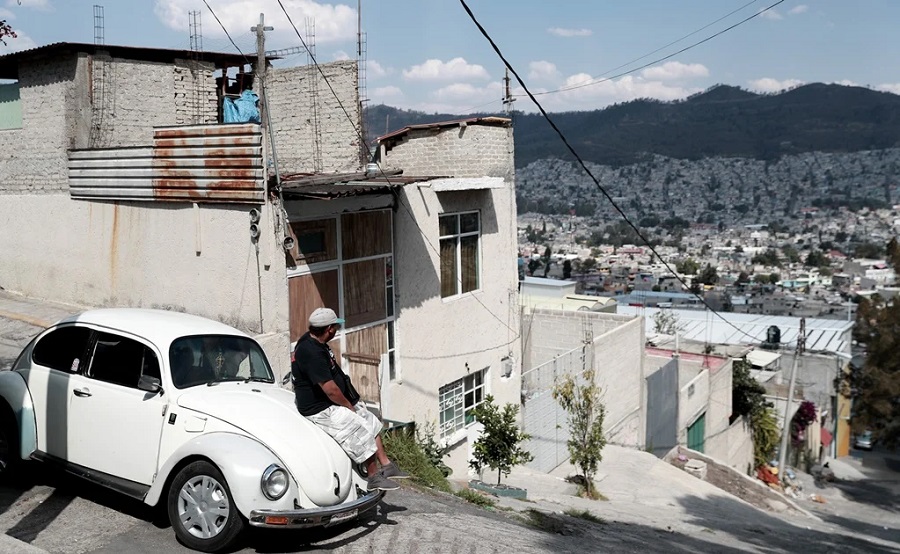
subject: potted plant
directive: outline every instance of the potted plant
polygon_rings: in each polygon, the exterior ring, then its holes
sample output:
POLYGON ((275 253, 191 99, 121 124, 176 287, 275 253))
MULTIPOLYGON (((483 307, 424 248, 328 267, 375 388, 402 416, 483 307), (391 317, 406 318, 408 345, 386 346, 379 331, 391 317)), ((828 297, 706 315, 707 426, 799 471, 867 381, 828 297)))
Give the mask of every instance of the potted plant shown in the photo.
POLYGON ((487 395, 484 402, 473 410, 472 414, 484 428, 482 434, 473 444, 473 455, 469 464, 481 477, 486 467, 498 472, 496 485, 490 485, 479 480, 470 482, 471 487, 499 496, 525 498, 527 490, 501 484, 502 475, 509 475, 513 466, 531 461, 533 457, 529 452, 520 447, 521 443, 531 437, 520 430, 517 422, 518 406, 508 403, 501 409, 495 404, 492 395, 487 395))

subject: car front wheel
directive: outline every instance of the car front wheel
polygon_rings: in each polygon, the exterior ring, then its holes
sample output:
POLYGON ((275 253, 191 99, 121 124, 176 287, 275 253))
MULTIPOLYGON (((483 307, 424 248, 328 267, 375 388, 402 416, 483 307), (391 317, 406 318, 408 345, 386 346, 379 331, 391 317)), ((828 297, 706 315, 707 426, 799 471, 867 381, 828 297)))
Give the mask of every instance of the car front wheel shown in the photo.
POLYGON ((170 522, 178 539, 187 547, 204 552, 215 552, 228 548, 236 539, 242 530, 244 525, 242 518, 235 505, 226 481, 218 468, 206 461, 196 461, 182 468, 173 480, 168 493, 167 508, 170 522))

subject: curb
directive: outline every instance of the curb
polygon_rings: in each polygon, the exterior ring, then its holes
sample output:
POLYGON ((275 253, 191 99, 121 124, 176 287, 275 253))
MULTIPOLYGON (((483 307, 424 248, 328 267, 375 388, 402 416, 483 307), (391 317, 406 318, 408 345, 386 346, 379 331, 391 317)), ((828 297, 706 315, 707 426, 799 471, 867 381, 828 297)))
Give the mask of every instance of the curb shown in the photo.
POLYGON ((3 318, 23 322, 37 327, 46 328, 53 324, 46 320, 0 309, 0 318, 3 318))
POLYGON ((4 534, 0 534, 0 554, 48 554, 47 550, 33 546, 28 543, 4 534))

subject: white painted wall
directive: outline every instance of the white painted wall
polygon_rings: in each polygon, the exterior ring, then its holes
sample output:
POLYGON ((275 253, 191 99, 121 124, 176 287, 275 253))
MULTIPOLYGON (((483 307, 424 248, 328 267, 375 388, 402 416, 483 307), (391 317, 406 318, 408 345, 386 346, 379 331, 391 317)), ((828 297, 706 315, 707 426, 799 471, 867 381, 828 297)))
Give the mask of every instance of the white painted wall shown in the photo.
MULTIPOLYGON (((225 322, 251 334, 274 334, 264 339, 276 373, 289 371, 287 336, 287 290, 283 253, 275 248, 274 239, 261 242, 259 266, 249 236, 248 206, 175 204, 74 201, 65 193, 34 195, 6 195, 0 203, 0 218, 8 232, 0 234, 0 252, 5 262, 0 265, 0 286, 29 296, 95 307, 121 306, 170 309, 192 313, 225 322), (263 308, 260 323, 260 294, 263 308)), ((260 228, 273 228, 266 212, 260 228)))
MULTIPOLYGON (((399 195, 395 216, 395 292, 397 300, 397 344, 399 355, 399 378, 384 385, 385 417, 396 420, 439 423, 438 392, 440 387, 463 377, 469 372, 488 368, 487 390, 500 405, 520 402, 520 376, 516 241, 511 129, 470 125, 463 134, 456 127, 413 139, 395 147, 381 163, 387 167, 402 167, 405 175, 447 175, 455 177, 504 177, 505 187, 473 191, 435 192, 427 183, 407 185, 399 195), (481 210, 481 289, 476 292, 446 299, 440 296, 438 221, 439 213, 481 210), (514 357, 512 376, 501 377, 501 358, 514 357), (481 153, 466 160, 459 152, 470 152, 474 142, 484 148, 481 153), (421 156, 425 150, 434 152, 434 156, 421 156)), ((448 459, 448 464, 457 476, 466 476, 469 442, 462 432, 448 459)))

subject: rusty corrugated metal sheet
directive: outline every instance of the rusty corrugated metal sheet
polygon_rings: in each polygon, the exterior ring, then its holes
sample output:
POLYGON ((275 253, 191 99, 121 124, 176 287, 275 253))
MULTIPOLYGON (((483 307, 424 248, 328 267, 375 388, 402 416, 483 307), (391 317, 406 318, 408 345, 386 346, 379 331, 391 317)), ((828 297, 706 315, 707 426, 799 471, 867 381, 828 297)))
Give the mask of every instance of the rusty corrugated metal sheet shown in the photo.
POLYGON ((264 203, 265 174, 262 156, 262 138, 259 126, 254 124, 212 125, 159 128, 154 131, 153 147, 96 149, 71 151, 69 155, 69 180, 71 197, 81 199, 183 201, 246 203, 264 203))

